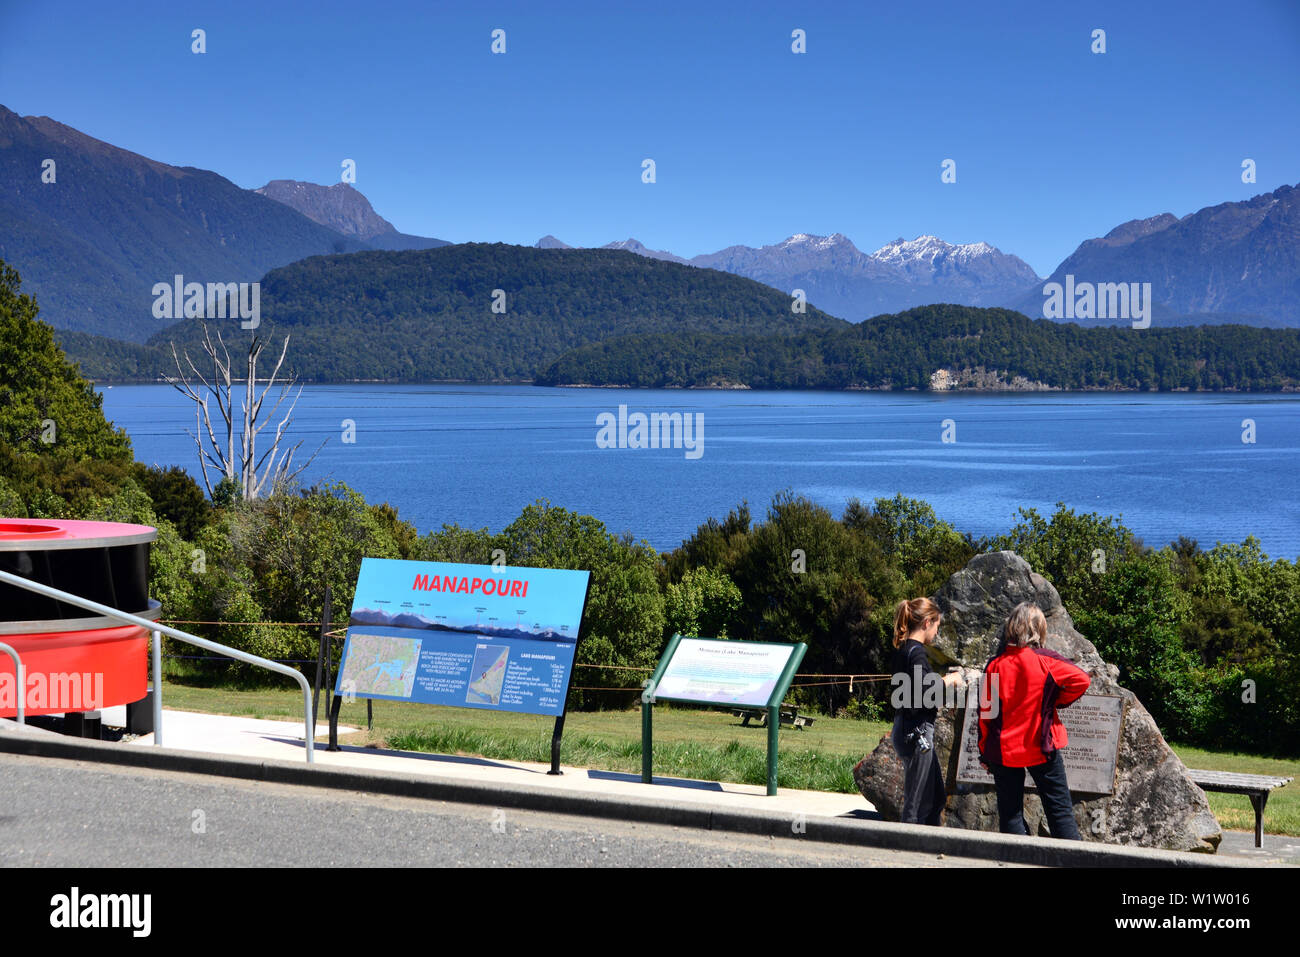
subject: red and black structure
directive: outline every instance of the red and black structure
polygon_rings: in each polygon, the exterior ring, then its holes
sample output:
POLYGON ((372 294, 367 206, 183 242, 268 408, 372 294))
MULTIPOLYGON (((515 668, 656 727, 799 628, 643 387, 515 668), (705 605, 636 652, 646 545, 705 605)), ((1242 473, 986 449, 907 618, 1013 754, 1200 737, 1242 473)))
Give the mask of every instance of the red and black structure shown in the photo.
MULTIPOLYGON (((25 674, 24 688, 19 689, 12 660, 0 654, 0 717, 16 717, 15 691, 25 695, 26 715, 63 713, 73 717, 98 708, 141 702, 148 694, 149 630, 139 625, 126 624, 0 581, 0 641, 18 651, 25 674), (72 689, 82 700, 64 700, 72 689)), ((149 598, 149 549, 158 532, 144 525, 89 521, 0 518, 0 570, 153 622, 160 618, 161 606, 149 598)), ((149 708, 132 709, 146 715, 149 708)))

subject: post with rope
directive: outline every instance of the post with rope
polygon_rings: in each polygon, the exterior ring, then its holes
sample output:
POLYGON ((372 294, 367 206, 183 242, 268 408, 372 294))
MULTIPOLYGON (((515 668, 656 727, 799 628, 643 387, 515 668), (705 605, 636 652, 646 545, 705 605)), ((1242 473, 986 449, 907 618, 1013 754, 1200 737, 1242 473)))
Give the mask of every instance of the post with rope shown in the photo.
MULTIPOLYGON (((327 645, 331 623, 331 587, 326 583, 322 609, 317 664, 314 683, 313 700, 313 721, 317 722, 319 718, 319 701, 322 685, 322 675, 329 652, 327 645)), ((326 708, 328 713, 330 705, 328 683, 326 689, 326 708)))
MULTIPOLYGON (((547 775, 563 775, 559 765, 560 761, 561 744, 567 710, 567 692, 561 712, 555 719, 551 745, 551 767, 547 775)), ((583 617, 579 617, 578 633, 575 637, 574 653, 575 665, 578 652, 581 646, 583 617)), ((590 580, 589 578, 583 594, 582 609, 585 610, 590 588, 590 580)))

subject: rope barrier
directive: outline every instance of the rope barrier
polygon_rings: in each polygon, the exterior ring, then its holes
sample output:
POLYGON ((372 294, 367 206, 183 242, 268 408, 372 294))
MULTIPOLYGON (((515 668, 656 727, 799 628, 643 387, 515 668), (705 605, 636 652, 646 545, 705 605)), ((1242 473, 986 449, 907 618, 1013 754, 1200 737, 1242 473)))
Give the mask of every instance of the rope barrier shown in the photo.
MULTIPOLYGON (((798 677, 846 679, 848 681, 830 681, 810 683, 793 683, 790 687, 816 687, 832 685, 848 684, 851 692, 855 681, 869 682, 892 678, 891 674, 847 673, 800 673, 798 677)), ((261 625, 304 627, 320 627, 322 622, 243 622, 172 619, 159 619, 160 623, 174 625, 254 626, 261 625)), ((623 666, 576 662, 572 667, 606 670, 652 673, 654 668, 638 666, 623 666)), ((196 656, 164 655, 165 658, 192 660, 231 661, 227 658, 196 656)), ((575 686, 575 690, 637 691, 642 688, 591 688, 575 686)), ((337 638, 346 634, 347 628, 343 627, 324 632, 327 637, 337 638)), ((314 663, 316 659, 269 659, 284 663, 314 663)))
MULTIPOLYGON (((164 654, 163 659, 230 662, 233 660, 222 656, 201 656, 164 654)), ((575 663, 574 667, 650 672, 654 669, 627 666, 615 666, 575 663)), ((835 680, 820 682, 794 682, 789 687, 817 687, 849 684, 851 690, 853 682, 844 680, 835 680)), ((291 663, 314 664, 317 659, 293 659, 271 658, 270 660, 282 663, 291 663)), ((577 690, 644 690, 640 687, 634 688, 610 688, 606 687, 588 688, 573 686, 577 690)), ((867 675, 865 676, 855 676, 860 680, 865 678, 869 681, 878 681, 893 677, 889 675, 879 676, 867 675)), ((825 676, 816 674, 810 674, 801 676, 813 678, 825 676)))
MULTIPOLYGON (((202 656, 180 655, 163 655, 163 659, 210 661, 214 661, 233 662, 235 660, 224 656, 202 656)), ((314 664, 317 659, 288 659, 270 658, 269 660, 281 663, 297 663, 314 664)))
POLYGON ((217 621, 185 620, 169 619, 159 619, 160 623, 172 625, 180 624, 221 625, 238 626, 271 625, 313 627, 320 627, 321 621, 305 622, 271 622, 263 621, 247 622, 217 621))

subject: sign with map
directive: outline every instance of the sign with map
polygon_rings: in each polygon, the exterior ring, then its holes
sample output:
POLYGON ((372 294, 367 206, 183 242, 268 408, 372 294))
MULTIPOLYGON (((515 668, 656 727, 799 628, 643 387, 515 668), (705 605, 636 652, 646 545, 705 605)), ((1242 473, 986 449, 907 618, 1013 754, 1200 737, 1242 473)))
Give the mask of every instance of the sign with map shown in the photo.
POLYGON ((405 561, 365 558, 362 563, 335 690, 336 694, 559 716, 564 711, 590 573, 583 571, 405 561))

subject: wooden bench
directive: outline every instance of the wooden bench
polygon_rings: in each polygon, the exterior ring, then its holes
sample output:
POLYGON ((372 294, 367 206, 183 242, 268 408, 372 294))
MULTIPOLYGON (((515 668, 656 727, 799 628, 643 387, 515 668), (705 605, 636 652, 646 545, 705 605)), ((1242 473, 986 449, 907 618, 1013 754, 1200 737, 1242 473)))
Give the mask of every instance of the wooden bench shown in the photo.
POLYGON ((1289 783, 1293 778, 1220 771, 1192 769, 1188 768, 1188 772, 1194 782, 1204 791, 1243 794, 1249 797, 1255 812, 1255 847, 1262 847, 1262 822, 1263 812, 1270 792, 1289 783))
MULTIPOLYGON (((816 718, 798 713, 794 707, 781 707, 780 712, 780 721, 785 724, 789 724, 796 728, 811 727, 814 723, 816 718)), ((767 720, 767 711, 760 712, 736 710, 732 712, 735 716, 742 718, 742 726, 750 726, 751 719, 757 719, 760 727, 765 727, 767 720)))

